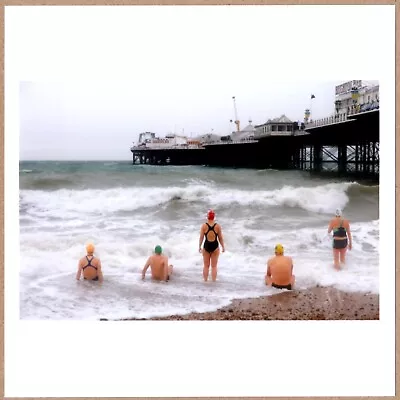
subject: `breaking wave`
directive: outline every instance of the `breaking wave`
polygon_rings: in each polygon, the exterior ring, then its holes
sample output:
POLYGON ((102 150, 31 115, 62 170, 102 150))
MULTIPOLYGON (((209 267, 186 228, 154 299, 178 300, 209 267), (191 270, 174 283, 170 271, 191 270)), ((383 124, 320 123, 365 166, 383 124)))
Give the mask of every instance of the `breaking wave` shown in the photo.
MULTIPOLYGON (((313 187, 300 187, 284 186, 280 189, 270 190, 250 190, 230 189, 220 190, 210 182, 199 184, 196 180, 194 183, 184 187, 146 187, 78 190, 62 189, 53 192, 33 190, 21 190, 21 198, 23 205, 34 206, 36 210, 51 210, 56 208, 57 212, 102 213, 126 212, 157 207, 163 207, 173 204, 188 204, 198 203, 205 207, 212 207, 216 209, 225 209, 232 206, 261 207, 279 207, 300 208, 307 211, 324 214, 331 214, 336 207, 344 208, 350 200, 362 196, 368 193, 378 193, 379 187, 368 187, 355 183, 334 183, 313 187)), ((69 180, 64 180, 64 187, 68 184, 69 180)), ((40 184, 44 184, 47 180, 42 180, 40 184)), ((61 179, 57 182, 61 185, 61 179)))

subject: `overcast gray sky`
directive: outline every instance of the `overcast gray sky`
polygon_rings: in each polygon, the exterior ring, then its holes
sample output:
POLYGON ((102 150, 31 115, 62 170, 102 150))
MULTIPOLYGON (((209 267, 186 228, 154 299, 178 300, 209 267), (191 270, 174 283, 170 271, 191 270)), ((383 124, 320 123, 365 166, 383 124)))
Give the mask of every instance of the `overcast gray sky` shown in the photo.
POLYGON ((349 21, 362 18, 364 26, 377 25, 376 10, 368 6, 288 7, 217 7, 41 7, 6 10, 6 38, 18 38, 8 48, 14 49, 9 58, 18 64, 20 127, 19 153, 21 159, 131 159, 129 148, 141 131, 152 131, 163 137, 168 131, 196 135, 211 132, 224 135, 235 129, 229 120, 234 118, 232 96, 236 96, 238 115, 243 128, 251 119, 255 125, 285 113, 291 120, 301 120, 313 94, 312 110, 314 119, 328 116, 333 112, 334 85, 353 79, 379 79, 376 61, 380 56, 382 36, 379 29, 365 32, 364 40, 349 49, 347 29, 349 21), (345 16, 347 28, 337 22, 345 16))

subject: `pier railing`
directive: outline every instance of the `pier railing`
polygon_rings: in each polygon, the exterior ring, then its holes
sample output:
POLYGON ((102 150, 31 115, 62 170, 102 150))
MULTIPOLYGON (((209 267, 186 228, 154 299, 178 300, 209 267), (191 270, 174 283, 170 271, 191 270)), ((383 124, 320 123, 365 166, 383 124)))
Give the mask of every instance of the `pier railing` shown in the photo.
POLYGON ((348 115, 351 116, 357 114, 375 111, 378 110, 379 110, 379 101, 376 102, 363 104, 357 107, 353 107, 349 110, 348 115))
POLYGON ((305 129, 310 128, 323 126, 328 125, 335 124, 352 120, 352 116, 369 112, 379 110, 379 103, 375 103, 370 105, 364 104, 358 107, 354 107, 350 108, 349 112, 342 113, 336 114, 332 116, 319 119, 305 124, 305 129))
POLYGON ((153 145, 151 146, 133 146, 129 149, 132 151, 151 150, 170 150, 189 149, 203 149, 204 147, 200 145, 189 145, 173 146, 157 145, 153 145))
POLYGON ((238 140, 220 141, 205 143, 204 142, 203 146, 212 145, 225 145, 234 144, 253 143, 257 143, 258 141, 259 140, 248 138, 243 138, 245 139, 238 140))
POLYGON ((261 138, 273 136, 293 136, 294 132, 295 131, 269 131, 267 132, 258 132, 253 136, 256 138, 261 138))
POLYGON ((310 128, 323 126, 333 124, 335 124, 348 121, 348 114, 346 113, 340 113, 333 116, 322 118, 317 120, 313 120, 313 121, 306 124, 305 125, 305 129, 310 128))
POLYGON ((252 143, 256 143, 259 141, 255 138, 245 138, 238 140, 216 141, 205 142, 200 145, 191 145, 169 146, 165 146, 165 144, 158 145, 153 143, 151 146, 133 146, 129 149, 132 151, 151 150, 165 150, 188 149, 204 149, 204 146, 213 145, 224 145, 235 144, 252 143))

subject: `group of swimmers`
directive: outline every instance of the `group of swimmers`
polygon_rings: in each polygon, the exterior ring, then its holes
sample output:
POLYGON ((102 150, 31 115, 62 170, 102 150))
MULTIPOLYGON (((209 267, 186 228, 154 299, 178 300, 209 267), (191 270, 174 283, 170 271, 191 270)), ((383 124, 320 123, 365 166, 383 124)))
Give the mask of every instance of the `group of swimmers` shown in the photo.
MULTIPOLYGON (((215 222, 215 211, 209 210, 207 214, 207 222, 201 224, 199 242, 199 251, 203 256, 203 277, 204 281, 208 281, 209 275, 209 270, 211 265, 211 275, 212 281, 216 281, 218 260, 220 253, 220 245, 223 253, 225 249, 224 239, 221 226, 215 222)), ((286 289, 290 290, 294 288, 295 280, 295 276, 293 273, 293 262, 292 258, 284 255, 284 247, 280 244, 275 245, 275 256, 271 257, 267 262, 267 269, 264 279, 266 285, 281 289, 286 289)), ((334 266, 338 271, 344 263, 347 249, 352 250, 352 238, 349 221, 343 218, 341 210, 337 209, 334 217, 330 222, 328 228, 328 236, 333 230, 333 250, 334 266)), ((168 257, 164 255, 161 246, 157 245, 154 250, 154 254, 149 257, 144 266, 142 272, 142 279, 145 279, 147 269, 151 267, 151 275, 152 279, 160 281, 169 281, 173 272, 173 265, 168 263, 168 257)), ((79 260, 76 279, 80 280, 81 276, 87 280, 103 281, 103 276, 100 259, 94 256, 95 247, 91 243, 86 246, 87 255, 83 257, 79 260)))

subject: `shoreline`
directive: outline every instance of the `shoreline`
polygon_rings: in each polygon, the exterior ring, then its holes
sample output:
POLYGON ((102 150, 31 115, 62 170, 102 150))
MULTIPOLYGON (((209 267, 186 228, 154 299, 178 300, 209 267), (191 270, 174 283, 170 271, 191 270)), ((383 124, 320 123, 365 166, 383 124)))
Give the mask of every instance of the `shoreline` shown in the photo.
POLYGON ((188 314, 146 318, 128 318, 118 319, 122 321, 153 320, 250 320, 379 320, 379 294, 356 292, 346 292, 330 287, 317 286, 306 290, 283 291, 274 295, 242 299, 234 299, 229 305, 210 312, 192 312, 188 314))

